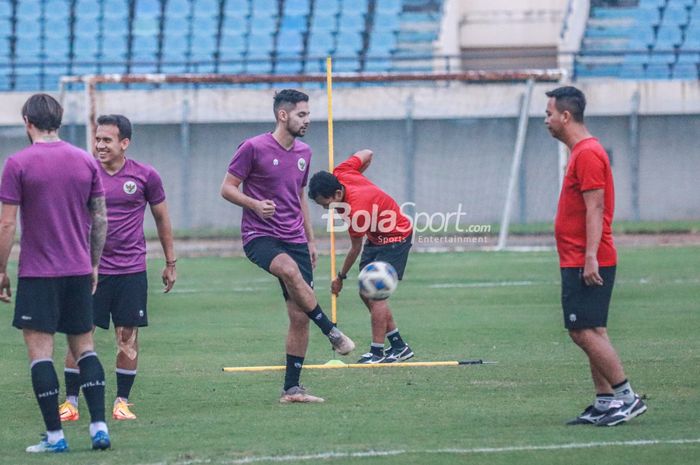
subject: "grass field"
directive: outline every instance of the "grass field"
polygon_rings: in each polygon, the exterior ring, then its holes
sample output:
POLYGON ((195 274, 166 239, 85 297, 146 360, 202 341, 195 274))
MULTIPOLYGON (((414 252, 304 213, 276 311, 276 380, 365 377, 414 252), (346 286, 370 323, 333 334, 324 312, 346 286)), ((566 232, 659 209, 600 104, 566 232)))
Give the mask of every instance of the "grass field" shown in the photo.
MULTIPOLYGON (((412 254, 404 283, 391 301, 401 332, 416 352, 416 361, 480 358, 498 361, 498 365, 437 368, 307 371, 301 379, 313 392, 326 398, 324 405, 278 405, 283 373, 223 374, 222 366, 283 364, 286 318, 276 281, 243 259, 183 259, 178 262, 179 278, 172 295, 158 293, 158 263, 151 263, 150 326, 141 333, 141 363, 131 400, 139 420, 110 424, 114 449, 101 453, 90 451, 87 433, 88 411, 81 397, 82 420, 65 428, 72 453, 61 456, 28 456, 23 448, 37 441, 43 425, 31 391, 28 367, 20 332, 10 327, 12 307, 5 305, 0 326, 1 365, 0 464, 144 464, 334 463, 373 465, 402 464, 695 464, 700 462, 700 305, 700 247, 622 249, 610 321, 610 333, 636 390, 648 396, 649 413, 617 428, 568 427, 563 424, 589 403, 593 394, 585 359, 563 330, 559 298, 559 276, 555 252, 513 253, 412 254)), ((340 327, 358 342, 358 350, 344 361, 355 361, 369 343, 369 318, 350 286, 339 300, 340 327)), ((98 331, 97 346, 108 376, 108 404, 114 397, 114 347, 111 333, 98 331)), ((313 326, 307 363, 322 363, 333 357, 328 343, 313 326)), ((316 281, 322 305, 329 310, 327 257, 322 258, 316 281)), ((55 354, 60 361, 66 342, 60 339, 55 354)))

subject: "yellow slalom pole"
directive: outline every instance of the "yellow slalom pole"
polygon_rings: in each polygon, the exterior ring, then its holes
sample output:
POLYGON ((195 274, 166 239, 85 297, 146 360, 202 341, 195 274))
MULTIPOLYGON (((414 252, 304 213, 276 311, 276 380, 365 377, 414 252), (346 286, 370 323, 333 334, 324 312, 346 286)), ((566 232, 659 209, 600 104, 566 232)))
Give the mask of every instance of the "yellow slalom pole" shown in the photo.
MULTIPOLYGON (((438 367, 459 366, 472 365, 495 364, 496 362, 475 359, 473 360, 451 361, 415 362, 403 362, 371 364, 362 364, 354 363, 348 364, 342 363, 315 365, 304 365, 304 369, 316 369, 323 370, 327 369, 356 368, 362 369, 385 368, 430 367, 438 367)), ((242 367, 225 367, 221 370, 225 372, 235 372, 233 373, 248 372, 281 371, 286 370, 286 366, 281 365, 277 366, 264 366, 242 367)))
MULTIPOLYGON (((329 55, 326 59, 327 100, 328 106, 328 150, 329 172, 333 173, 334 165, 334 152, 333 123, 332 100, 332 59, 329 55)), ((330 229, 330 233, 331 281, 336 278, 336 265, 335 242, 334 226, 335 218, 333 210, 329 210, 330 219, 329 223, 330 229)), ((337 324, 337 296, 331 293, 331 322, 337 324)))

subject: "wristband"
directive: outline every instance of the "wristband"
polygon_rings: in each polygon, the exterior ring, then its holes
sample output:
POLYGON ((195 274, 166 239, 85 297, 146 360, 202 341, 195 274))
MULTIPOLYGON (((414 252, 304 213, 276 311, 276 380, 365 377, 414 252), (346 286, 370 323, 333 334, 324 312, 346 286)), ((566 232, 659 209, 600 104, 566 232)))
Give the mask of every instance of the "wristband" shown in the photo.
POLYGON ((338 271, 337 277, 342 281, 347 279, 347 274, 343 274, 339 272, 338 271))
POLYGON ((173 259, 175 260, 169 261, 166 260, 166 266, 175 266, 177 261, 177 259, 173 259))

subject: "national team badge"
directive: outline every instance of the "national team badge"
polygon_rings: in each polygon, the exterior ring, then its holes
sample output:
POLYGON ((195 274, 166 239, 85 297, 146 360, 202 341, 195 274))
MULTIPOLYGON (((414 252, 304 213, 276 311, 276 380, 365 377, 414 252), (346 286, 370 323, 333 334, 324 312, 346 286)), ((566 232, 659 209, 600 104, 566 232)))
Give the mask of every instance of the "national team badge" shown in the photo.
POLYGON ((135 194, 137 190, 137 186, 135 182, 131 181, 124 182, 123 189, 125 193, 130 195, 135 194))
POLYGON ((302 158, 299 158, 298 161, 297 166, 298 164, 298 169, 303 172, 304 171, 306 170, 307 164, 306 160, 302 158))

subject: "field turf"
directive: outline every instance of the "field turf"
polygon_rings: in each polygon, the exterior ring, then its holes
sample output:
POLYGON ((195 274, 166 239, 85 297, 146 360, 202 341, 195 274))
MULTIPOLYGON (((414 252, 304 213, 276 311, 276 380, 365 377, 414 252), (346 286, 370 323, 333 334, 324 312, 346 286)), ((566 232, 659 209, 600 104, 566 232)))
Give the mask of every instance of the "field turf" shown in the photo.
MULTIPOLYGON (((0 464, 161 464, 326 463, 374 465, 403 464, 695 464, 700 462, 700 292, 700 248, 692 247, 622 248, 609 325, 611 339, 619 352, 634 388, 647 396, 648 413, 625 425, 613 428, 563 425, 590 403, 594 394, 585 358, 564 331, 559 301, 559 273, 555 253, 478 252, 411 255, 405 279, 391 302, 401 333, 416 353, 415 362, 475 358, 497 361, 497 365, 433 368, 305 371, 301 382, 327 402, 314 405, 279 405, 283 373, 230 374, 220 371, 225 366, 283 364, 286 317, 277 281, 242 258, 179 259, 177 285, 169 296, 159 292, 159 262, 150 262, 149 327, 142 331, 139 373, 131 396, 136 422, 109 422, 114 448, 106 452, 89 451, 88 410, 81 396, 81 421, 64 426, 71 453, 52 457, 28 455, 23 448, 38 441, 43 425, 31 388, 28 366, 20 331, 11 328, 12 305, 5 305, 0 324, 0 393, 0 464)), ((353 363, 369 345, 369 319, 350 280, 339 300, 339 326, 359 344, 354 354, 342 360, 353 363)), ((99 330, 95 341, 107 374, 109 406, 115 393, 114 368, 115 350, 112 333, 99 330)), ((334 357, 327 341, 313 325, 307 363, 323 363, 334 357)), ((321 257, 315 281, 323 308, 329 312, 327 257, 321 257)), ((59 336, 55 353, 61 382, 65 340, 59 336)))

